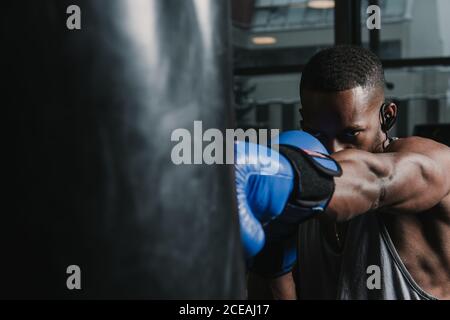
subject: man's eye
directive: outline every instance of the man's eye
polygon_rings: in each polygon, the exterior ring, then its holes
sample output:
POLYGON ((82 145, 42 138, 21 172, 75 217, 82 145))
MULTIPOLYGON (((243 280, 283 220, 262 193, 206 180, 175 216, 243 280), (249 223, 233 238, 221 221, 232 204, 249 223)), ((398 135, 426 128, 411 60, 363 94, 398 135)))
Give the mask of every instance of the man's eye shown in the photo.
POLYGON ((353 130, 351 131, 349 131, 345 133, 345 136, 353 138, 354 137, 355 137, 359 135, 361 131, 353 130))

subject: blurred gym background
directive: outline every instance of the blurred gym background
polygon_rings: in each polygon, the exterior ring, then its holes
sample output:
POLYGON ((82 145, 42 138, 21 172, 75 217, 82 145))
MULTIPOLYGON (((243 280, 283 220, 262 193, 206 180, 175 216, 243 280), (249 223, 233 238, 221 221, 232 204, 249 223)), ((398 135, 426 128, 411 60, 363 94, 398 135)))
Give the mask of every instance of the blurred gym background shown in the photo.
POLYGON ((244 128, 275 128, 286 130, 300 128, 300 103, 298 87, 303 66, 314 53, 323 48, 338 44, 352 44, 366 46, 379 55, 383 62, 386 80, 386 99, 393 100, 399 107, 399 117, 391 135, 402 137, 413 135, 429 137, 450 145, 450 62, 450 0, 430 0, 426 1, 412 0, 348 0, 344 1, 320 0, 232 0, 233 27, 232 34, 234 53, 234 91, 237 126, 244 128), (381 30, 369 30, 365 24, 369 15, 366 11, 369 5, 378 5, 381 9, 381 30))

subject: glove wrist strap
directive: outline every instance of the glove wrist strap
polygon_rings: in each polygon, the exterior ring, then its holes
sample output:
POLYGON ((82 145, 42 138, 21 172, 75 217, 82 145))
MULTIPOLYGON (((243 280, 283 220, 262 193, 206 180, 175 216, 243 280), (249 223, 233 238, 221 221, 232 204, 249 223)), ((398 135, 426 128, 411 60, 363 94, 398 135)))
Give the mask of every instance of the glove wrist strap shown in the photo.
POLYGON ((327 155, 316 152, 301 149, 285 145, 279 145, 279 150, 290 162, 296 173, 295 187, 289 202, 293 205, 303 208, 315 211, 324 211, 334 192, 335 184, 333 178, 342 175, 342 170, 339 164, 333 159, 327 155))

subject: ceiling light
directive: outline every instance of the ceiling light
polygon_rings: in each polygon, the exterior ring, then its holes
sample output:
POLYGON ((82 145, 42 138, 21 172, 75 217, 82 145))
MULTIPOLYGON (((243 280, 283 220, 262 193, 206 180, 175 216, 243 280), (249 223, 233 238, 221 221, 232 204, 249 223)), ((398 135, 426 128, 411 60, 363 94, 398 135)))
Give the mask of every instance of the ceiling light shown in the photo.
POLYGON ((335 1, 333 0, 310 0, 308 3, 308 7, 314 9, 331 9, 335 7, 335 1))
POLYGON ((269 45, 274 44, 278 41, 277 40, 275 37, 267 36, 256 36, 258 37, 253 37, 252 40, 253 44, 258 45, 269 45))

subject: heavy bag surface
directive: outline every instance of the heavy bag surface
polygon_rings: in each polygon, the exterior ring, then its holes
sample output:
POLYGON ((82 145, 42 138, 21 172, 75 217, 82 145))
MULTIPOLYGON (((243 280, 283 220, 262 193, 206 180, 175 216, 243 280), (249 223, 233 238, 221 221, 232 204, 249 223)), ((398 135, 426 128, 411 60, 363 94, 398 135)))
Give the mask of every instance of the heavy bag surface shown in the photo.
POLYGON ((231 84, 228 9, 227 1, 203 0, 95 0, 77 1, 73 0, 15 1, 5 5, 1 13, 6 52, 5 65, 8 88, 4 89, 7 107, 13 111, 15 145, 14 156, 16 167, 12 187, 16 195, 12 207, 2 214, 2 249, 0 298, 102 298, 215 299, 243 297, 244 273, 235 200, 232 166, 222 165, 175 165, 171 160, 171 133, 178 128, 192 129, 194 120, 202 120, 204 128, 226 129, 231 118, 230 102, 231 84), (66 25, 69 15, 66 11, 71 4, 81 9, 81 30, 69 30, 66 25), (69 290, 67 285, 77 285, 71 265, 79 266, 81 273, 81 290, 69 290))

